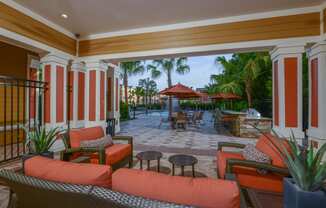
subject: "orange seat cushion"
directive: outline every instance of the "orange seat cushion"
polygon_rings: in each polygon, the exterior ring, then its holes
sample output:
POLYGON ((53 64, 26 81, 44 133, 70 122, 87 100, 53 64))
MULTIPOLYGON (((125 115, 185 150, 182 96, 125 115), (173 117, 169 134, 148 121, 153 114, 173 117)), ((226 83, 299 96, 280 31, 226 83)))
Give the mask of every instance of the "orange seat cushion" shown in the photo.
POLYGON ((223 179, 225 177, 226 167, 226 163, 227 159, 244 159, 241 153, 237 153, 229 152, 218 151, 217 154, 217 161, 216 159, 217 164, 217 168, 219 175, 219 177, 223 179))
MULTIPOLYGON (((276 192, 282 192, 283 190, 283 177, 275 174, 269 173, 262 175, 258 173, 257 172, 255 168, 251 168, 236 166, 235 165, 232 171, 234 173, 235 173, 238 181, 241 186, 257 189, 276 192)), ((229 159, 244 159, 241 154, 242 153, 235 153, 218 151, 217 156, 217 167, 219 174, 220 177, 223 178, 225 177, 226 167, 226 160, 229 159)))
POLYGON ((95 127, 83 128, 78 129, 74 129, 70 130, 69 134, 70 138, 70 143, 72 148, 75 148, 80 147, 80 142, 84 140, 92 140, 101 138, 105 136, 103 128, 100 126, 95 127))
POLYGON ((103 165, 85 164, 81 164, 61 161, 47 158, 39 156, 36 156, 25 161, 24 165, 24 169, 25 175, 47 180, 58 182, 77 184, 88 185, 94 185, 103 187, 110 188, 112 183, 112 171, 110 166, 103 165))
POLYGON ((112 175, 112 188, 113 190, 126 193, 151 199, 169 202, 179 204, 189 205, 206 208, 240 208, 240 198, 239 189, 236 182, 216 179, 202 178, 192 178, 177 176, 171 176, 155 172, 130 169, 119 169, 112 175))
MULTIPOLYGON (((280 143, 281 141, 277 139, 277 138, 270 134, 265 135, 261 135, 257 143, 256 144, 256 148, 260 151, 265 153, 266 154, 271 158, 272 162, 273 165, 281 167, 286 167, 282 159, 282 157, 278 150, 276 146, 277 146, 283 150, 283 148, 280 143)), ((286 140, 282 140, 284 147, 289 150, 289 146, 286 140)))
MULTIPOLYGON (((106 157, 106 164, 108 165, 112 165, 122 160, 131 154, 132 149, 130 144, 115 144, 111 146, 110 146, 105 149, 106 157)), ((92 163, 98 163, 98 156, 97 154, 93 154, 91 160, 92 163)))

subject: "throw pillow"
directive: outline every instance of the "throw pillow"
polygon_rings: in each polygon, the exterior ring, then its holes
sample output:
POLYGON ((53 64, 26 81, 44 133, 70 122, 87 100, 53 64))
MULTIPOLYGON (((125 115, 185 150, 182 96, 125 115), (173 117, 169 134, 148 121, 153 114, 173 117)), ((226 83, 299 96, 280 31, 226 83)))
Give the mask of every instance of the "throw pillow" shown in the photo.
MULTIPOLYGON (((242 154, 244 158, 244 159, 253 161, 263 163, 271 164, 271 158, 266 154, 258 150, 254 145, 250 144, 248 144, 243 150, 242 154)), ((261 174, 267 174, 267 171, 263 169, 257 169, 257 172, 261 174)))
POLYGON ((92 140, 85 140, 80 142, 80 147, 85 148, 92 148, 105 147, 112 146, 113 144, 112 137, 109 135, 107 135, 103 137, 98 139, 92 140))

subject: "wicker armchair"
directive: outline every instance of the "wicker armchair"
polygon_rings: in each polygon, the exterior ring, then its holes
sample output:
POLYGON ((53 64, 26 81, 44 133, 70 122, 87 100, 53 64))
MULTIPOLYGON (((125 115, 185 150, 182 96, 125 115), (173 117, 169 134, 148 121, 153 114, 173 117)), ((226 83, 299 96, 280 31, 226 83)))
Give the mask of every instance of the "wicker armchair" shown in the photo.
POLYGON ((243 158, 241 153, 233 152, 227 152, 223 151, 224 147, 240 148, 241 149, 246 146, 243 144, 224 142, 219 142, 218 145, 217 161, 218 177, 224 178, 226 174, 231 173, 235 174, 240 185, 240 186, 264 190, 269 191, 278 192, 282 192, 283 190, 282 182, 284 177, 289 175, 288 170, 282 162, 280 156, 274 148, 272 143, 270 143, 270 140, 264 136, 261 136, 256 145, 256 148, 268 155, 271 158, 272 162, 271 164, 262 163, 253 161, 246 160, 243 158))
POLYGON ((10 199, 8 208, 18 207, 31 208, 41 207, 54 208, 69 208, 73 207, 84 208, 137 208, 135 207, 150 208, 154 207, 161 208, 185 208, 191 206, 186 206, 163 202, 155 200, 151 200, 140 197, 130 195, 123 193, 119 193, 108 189, 95 186, 85 185, 78 185, 63 183, 59 183, 27 176, 7 170, 0 170, 0 178, 4 183, 10 187, 10 199))
MULTIPOLYGON (((111 147, 105 148, 101 147, 97 148, 86 148, 78 147, 72 145, 72 136, 71 131, 68 136, 67 132, 62 138, 66 149, 61 152, 61 159, 65 161, 70 161, 76 155, 86 155, 90 156, 91 160, 94 159, 100 164, 106 164, 111 166, 113 170, 126 166, 128 164, 131 169, 133 162, 133 138, 130 136, 113 136, 112 139, 114 142, 117 141, 125 143, 126 144, 115 144, 111 147), (117 154, 120 154, 123 153, 118 159, 115 159, 117 154), (109 161, 111 158, 115 160, 114 162, 109 161), (113 151, 115 155, 111 154, 113 151), (114 148, 118 146, 120 148, 114 148), (128 148, 128 150, 125 149, 128 148)), ((91 129, 102 132, 104 130, 100 127, 93 127, 91 128, 84 128, 84 131, 87 131, 87 129, 91 129)))

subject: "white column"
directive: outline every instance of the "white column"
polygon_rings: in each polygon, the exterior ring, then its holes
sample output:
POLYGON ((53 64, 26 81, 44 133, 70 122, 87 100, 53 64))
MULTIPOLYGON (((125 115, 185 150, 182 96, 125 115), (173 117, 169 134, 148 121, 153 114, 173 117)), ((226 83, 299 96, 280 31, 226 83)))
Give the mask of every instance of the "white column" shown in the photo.
POLYGON ((273 63, 273 129, 281 136, 289 137, 291 135, 291 131, 299 138, 303 138, 304 134, 302 130, 302 54, 304 51, 304 45, 282 45, 274 48, 271 52, 271 56, 273 63))
POLYGON ((67 121, 67 107, 66 103, 67 87, 67 71, 68 57, 53 53, 51 53, 41 58, 41 62, 43 70, 43 80, 48 82, 47 88, 48 87, 47 91, 44 96, 45 97, 43 117, 44 117, 44 121, 47 126, 55 126, 66 127, 67 121))
POLYGON ((324 40, 323 42, 317 43, 312 47, 308 54, 309 56, 309 124, 308 135, 312 138, 316 140, 326 140, 326 110, 325 106, 326 100, 326 81, 325 83, 326 77, 326 43, 324 40))
MULTIPOLYGON (((70 118, 70 122, 71 128, 79 128, 84 127, 84 123, 85 119, 81 119, 79 117, 79 112, 81 107, 85 108, 85 96, 81 95, 80 91, 84 91, 85 94, 85 80, 84 78, 84 84, 80 83, 79 79, 82 73, 85 78, 85 68, 85 67, 83 63, 75 61, 74 63, 73 61, 71 68, 71 72, 73 76, 73 84, 71 93, 73 94, 72 103, 73 103, 72 114, 72 118, 70 118), (82 97, 83 106, 80 102, 81 98, 80 100, 79 96, 83 96, 82 97), (80 88, 84 87, 83 88, 83 89, 80 88)), ((85 118, 85 113, 83 113, 84 118, 85 118)), ((83 112, 85 112, 85 109, 83 109, 83 112)))
POLYGON ((111 111, 108 112, 109 116, 109 118, 115 118, 116 122, 116 124, 115 129, 116 133, 120 132, 120 107, 119 109, 120 101, 120 70, 119 66, 113 64, 109 64, 108 75, 108 76, 111 80, 111 84, 110 88, 111 92, 110 91, 111 97, 111 111))
POLYGON ((106 116, 105 112, 106 100, 106 78, 107 64, 99 60, 94 60, 90 61, 86 61, 85 64, 86 71, 85 84, 85 127, 97 126, 101 126, 105 129, 106 123, 106 116), (102 86, 101 88, 101 84, 103 84, 102 86))

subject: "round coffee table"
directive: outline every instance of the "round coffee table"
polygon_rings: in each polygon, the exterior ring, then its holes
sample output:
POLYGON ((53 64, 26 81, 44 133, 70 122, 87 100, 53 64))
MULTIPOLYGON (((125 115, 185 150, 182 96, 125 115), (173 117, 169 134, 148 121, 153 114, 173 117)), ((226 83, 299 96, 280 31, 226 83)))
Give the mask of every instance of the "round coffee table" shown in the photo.
POLYGON ((140 162, 140 169, 143 169, 143 160, 146 160, 147 162, 147 170, 151 169, 150 168, 150 161, 153 160, 157 160, 157 172, 161 171, 160 170, 160 160, 162 157, 163 156, 161 152, 155 151, 145 151, 137 154, 136 157, 140 162))
POLYGON ((172 175, 175 175, 175 166, 180 166, 181 168, 181 175, 184 176, 184 167, 187 166, 192 166, 192 174, 194 178, 195 176, 195 170, 194 165, 199 161, 193 156, 189 155, 177 154, 179 155, 174 155, 169 157, 169 161, 172 165, 172 175))

